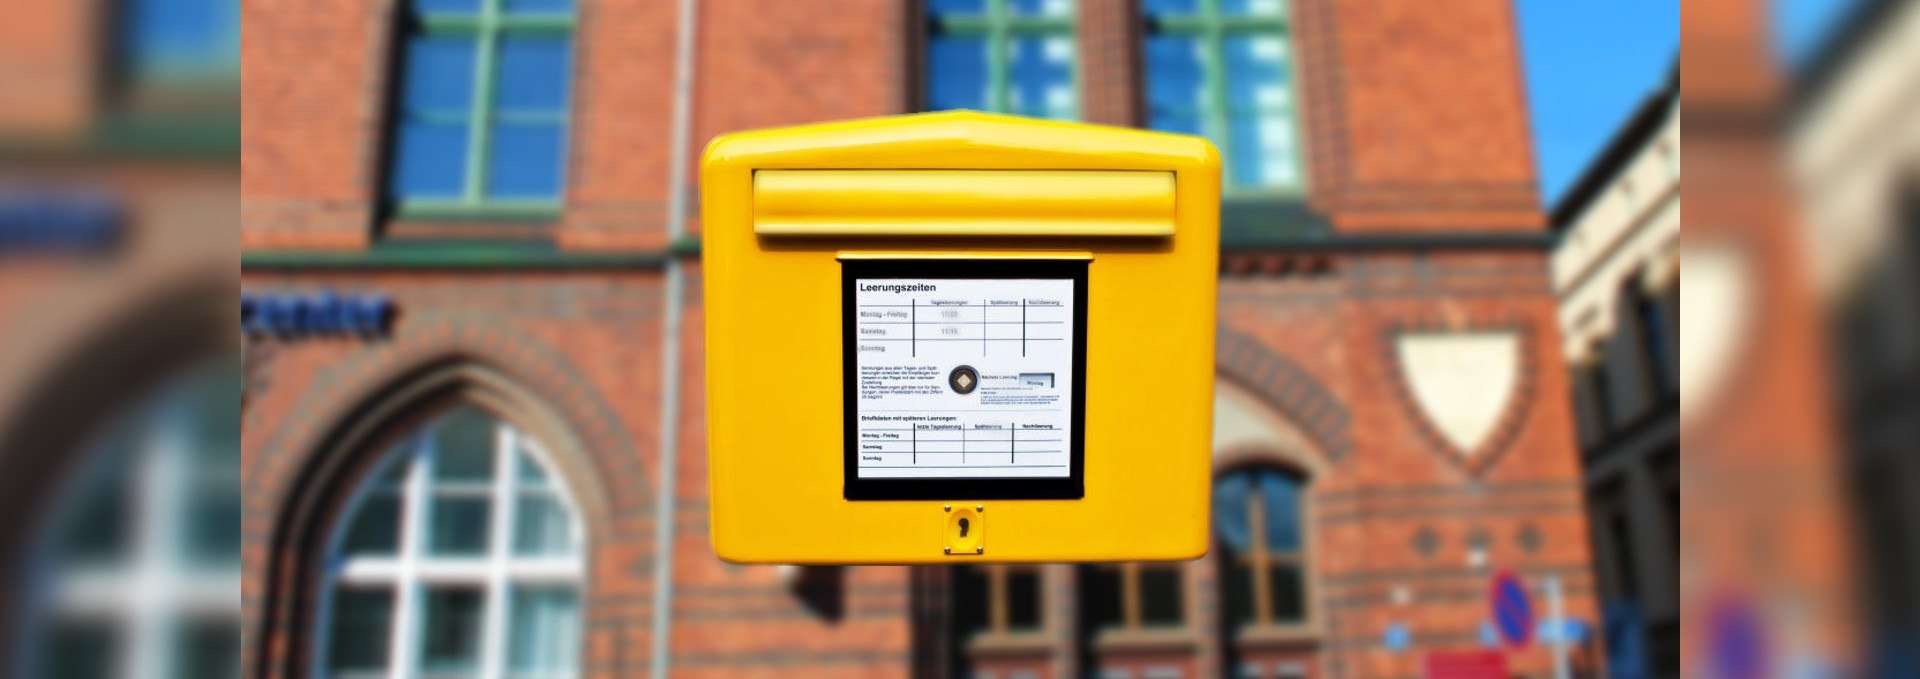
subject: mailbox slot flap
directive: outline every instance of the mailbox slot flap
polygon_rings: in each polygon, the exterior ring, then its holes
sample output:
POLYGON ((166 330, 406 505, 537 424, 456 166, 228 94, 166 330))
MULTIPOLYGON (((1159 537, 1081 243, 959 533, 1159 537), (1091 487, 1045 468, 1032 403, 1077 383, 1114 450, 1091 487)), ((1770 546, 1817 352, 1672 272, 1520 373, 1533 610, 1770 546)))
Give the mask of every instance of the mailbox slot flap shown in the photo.
POLYGON ((755 234, 766 236, 1050 236, 1164 238, 1175 234, 1175 173, 1167 171, 1084 170, 759 170, 754 173, 753 221, 755 234))

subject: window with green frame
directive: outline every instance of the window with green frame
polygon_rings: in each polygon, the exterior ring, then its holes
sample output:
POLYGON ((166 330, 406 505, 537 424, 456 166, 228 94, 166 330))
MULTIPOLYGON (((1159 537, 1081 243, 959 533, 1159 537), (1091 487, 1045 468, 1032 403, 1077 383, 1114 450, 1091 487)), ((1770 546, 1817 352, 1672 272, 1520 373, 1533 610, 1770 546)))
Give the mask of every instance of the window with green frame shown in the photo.
POLYGON ((928 31, 925 65, 925 99, 928 110, 969 109, 1055 119, 1076 119, 1079 115, 1074 12, 1073 0, 927 0, 928 31))
POLYGON ((402 41, 403 71, 399 89, 387 191, 400 216, 543 216, 558 211, 563 184, 575 19, 573 0, 407 0, 402 41))
POLYGON ((123 73, 141 85, 229 83, 237 81, 240 65, 240 0, 120 0, 117 6, 117 54, 123 73))
POLYGON ((1144 58, 1149 125, 1152 129, 1208 136, 1222 149, 1226 191, 1241 194, 1296 194, 1304 184, 1298 129, 1298 104, 1295 93, 1286 0, 1140 0, 1146 28, 1144 58))

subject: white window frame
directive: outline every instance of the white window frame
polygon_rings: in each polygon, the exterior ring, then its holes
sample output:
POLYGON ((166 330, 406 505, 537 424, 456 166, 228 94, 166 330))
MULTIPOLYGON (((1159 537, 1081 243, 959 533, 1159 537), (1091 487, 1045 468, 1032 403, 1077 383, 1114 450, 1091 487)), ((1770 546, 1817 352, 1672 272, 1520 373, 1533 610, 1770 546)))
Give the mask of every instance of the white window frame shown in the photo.
MULTIPOLYGON (((236 637, 240 634, 241 574, 238 556, 227 566, 188 563, 180 535, 190 519, 187 485, 192 479, 192 436, 187 426, 196 405, 183 389, 195 383, 206 367, 185 371, 186 378, 167 385, 113 422, 117 426, 138 426, 141 441, 116 455, 96 444, 82 450, 82 463, 55 483, 50 510, 30 535, 23 602, 18 615, 11 670, 21 677, 40 677, 46 655, 37 633, 66 618, 104 621, 120 633, 114 639, 118 652, 112 676, 126 678, 168 677, 175 665, 180 617, 230 623, 236 637), (57 563, 56 549, 91 482, 122 469, 128 476, 127 552, 112 566, 77 566, 57 563)), ((230 674, 236 679, 241 674, 237 653, 230 674)), ((235 490, 239 490, 239 469, 230 469, 235 490)))
POLYGON ((589 549, 578 505, 542 447, 503 419, 489 412, 494 421, 494 475, 487 493, 492 503, 488 552, 482 557, 436 557, 425 554, 435 452, 430 430, 439 424, 438 417, 386 455, 406 457, 407 470, 401 481, 401 522, 394 556, 346 557, 339 550, 366 496, 375 489, 391 457, 372 466, 373 474, 360 480, 341 513, 335 516, 326 540, 325 564, 318 588, 310 674, 315 679, 331 679, 336 676, 329 667, 334 595, 342 585, 393 587, 386 678, 411 679, 421 676, 418 660, 423 592, 427 587, 453 585, 482 586, 485 598, 478 679, 508 679, 507 656, 510 650, 507 610, 515 585, 572 585, 580 598, 578 636, 573 642, 575 661, 570 671, 538 679, 575 679, 581 675, 585 649, 586 559, 589 549), (518 454, 522 452, 546 476, 552 494, 566 511, 573 553, 563 557, 526 557, 514 555, 512 541, 518 506, 518 454))

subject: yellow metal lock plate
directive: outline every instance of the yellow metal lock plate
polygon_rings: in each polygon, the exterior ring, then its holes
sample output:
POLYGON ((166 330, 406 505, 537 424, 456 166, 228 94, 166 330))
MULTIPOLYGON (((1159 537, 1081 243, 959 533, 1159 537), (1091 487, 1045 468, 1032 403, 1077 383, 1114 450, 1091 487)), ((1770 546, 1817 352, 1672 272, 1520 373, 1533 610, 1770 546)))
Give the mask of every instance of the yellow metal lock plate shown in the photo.
POLYGON ((959 556, 976 556, 985 554, 985 505, 955 506, 950 504, 944 506, 946 516, 943 525, 943 554, 959 556))
POLYGON ((1197 558, 1207 548, 1220 174, 1218 151, 1199 137, 967 112, 940 112, 730 134, 713 141, 702 160, 703 263, 709 488, 712 542, 719 558, 734 562, 808 564, 1166 560, 1197 558), (986 548, 984 508, 992 503, 994 544, 986 548), (794 530, 796 516, 829 531, 794 530))

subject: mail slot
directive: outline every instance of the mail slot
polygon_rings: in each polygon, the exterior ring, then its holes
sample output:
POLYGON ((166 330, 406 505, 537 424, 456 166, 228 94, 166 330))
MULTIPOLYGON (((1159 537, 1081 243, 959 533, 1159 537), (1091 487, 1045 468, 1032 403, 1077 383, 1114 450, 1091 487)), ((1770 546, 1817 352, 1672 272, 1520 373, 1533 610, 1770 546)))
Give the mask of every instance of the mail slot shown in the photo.
POLYGON ((732 562, 809 564, 1165 560, 1197 558, 1206 551, 1218 237, 1219 165, 1217 150, 1198 137, 966 112, 945 112, 736 133, 713 140, 701 162, 711 538, 718 556, 732 562), (985 516, 993 516, 993 540, 984 540, 985 516))
POLYGON ((1165 237, 1173 235, 1175 220, 1175 185, 1173 172, 1044 170, 1004 171, 966 170, 767 170, 754 173, 754 233, 761 235, 816 235, 820 236, 915 235, 1115 237, 1165 237))

